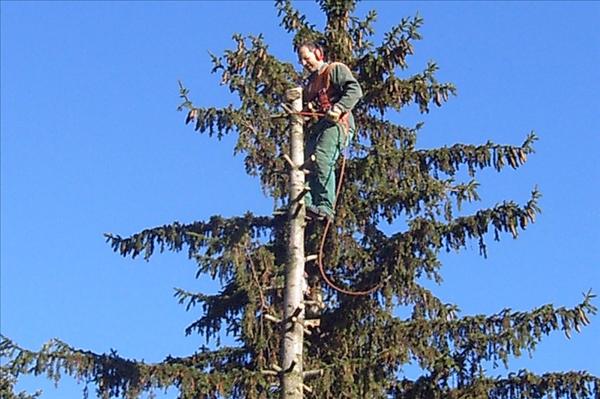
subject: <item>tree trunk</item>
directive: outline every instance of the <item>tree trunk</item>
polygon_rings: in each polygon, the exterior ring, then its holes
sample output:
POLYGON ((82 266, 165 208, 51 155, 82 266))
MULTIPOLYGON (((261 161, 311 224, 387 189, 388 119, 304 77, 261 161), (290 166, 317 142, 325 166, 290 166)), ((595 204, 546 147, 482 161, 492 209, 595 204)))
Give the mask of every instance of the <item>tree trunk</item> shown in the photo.
MULTIPOLYGON (((305 288, 304 267, 305 260, 304 245, 305 209, 303 199, 305 183, 305 176, 301 168, 304 162, 303 123, 301 116, 297 115, 291 115, 291 128, 290 149, 292 162, 295 166, 291 168, 289 211, 289 227, 288 262, 286 266, 284 297, 284 310, 282 327, 281 358, 281 366, 283 370, 281 374, 281 399, 303 399, 303 341, 304 331, 303 327, 304 317, 303 292, 305 288)), ((290 102, 293 111, 298 112, 302 110, 302 88, 296 88, 286 91, 286 100, 290 102)))

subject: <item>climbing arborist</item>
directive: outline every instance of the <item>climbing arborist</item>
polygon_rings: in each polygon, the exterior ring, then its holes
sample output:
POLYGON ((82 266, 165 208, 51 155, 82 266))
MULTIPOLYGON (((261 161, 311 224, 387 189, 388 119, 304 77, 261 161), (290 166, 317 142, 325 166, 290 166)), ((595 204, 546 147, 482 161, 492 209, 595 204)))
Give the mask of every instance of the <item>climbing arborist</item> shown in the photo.
POLYGON ((305 42, 298 47, 299 62, 310 74, 303 90, 304 115, 313 115, 307 129, 306 157, 315 156, 315 161, 308 176, 308 182, 310 191, 305 197, 305 203, 308 212, 318 219, 333 219, 334 215, 335 193, 335 164, 341 152, 348 144, 356 129, 355 123, 351 111, 362 96, 362 89, 350 70, 347 66, 340 62, 326 63, 323 48, 312 42, 305 42))

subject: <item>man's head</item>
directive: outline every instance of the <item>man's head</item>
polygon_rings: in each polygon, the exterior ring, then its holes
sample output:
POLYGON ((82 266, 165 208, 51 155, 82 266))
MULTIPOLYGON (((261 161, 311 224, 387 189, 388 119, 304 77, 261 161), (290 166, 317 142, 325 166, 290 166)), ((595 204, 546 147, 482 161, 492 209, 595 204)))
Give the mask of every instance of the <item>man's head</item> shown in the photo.
POLYGON ((321 48, 316 44, 311 42, 307 42, 300 45, 298 49, 298 55, 300 64, 311 73, 317 71, 324 61, 323 52, 321 48))

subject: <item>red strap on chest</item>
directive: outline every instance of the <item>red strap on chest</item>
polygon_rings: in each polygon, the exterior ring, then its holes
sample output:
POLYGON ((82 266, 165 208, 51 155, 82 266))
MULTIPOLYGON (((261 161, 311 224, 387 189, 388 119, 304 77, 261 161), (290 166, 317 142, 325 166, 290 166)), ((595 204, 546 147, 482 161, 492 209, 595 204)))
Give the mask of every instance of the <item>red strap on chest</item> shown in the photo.
POLYGON ((330 110, 332 106, 329 94, 328 93, 328 89, 324 88, 322 88, 318 93, 318 100, 320 107, 321 111, 326 112, 330 110))
POLYGON ((307 99, 310 102, 316 100, 319 106, 319 110, 326 113, 333 106, 331 97, 332 93, 330 81, 330 72, 333 64, 329 64, 319 73, 314 78, 309 84, 308 88, 307 99))

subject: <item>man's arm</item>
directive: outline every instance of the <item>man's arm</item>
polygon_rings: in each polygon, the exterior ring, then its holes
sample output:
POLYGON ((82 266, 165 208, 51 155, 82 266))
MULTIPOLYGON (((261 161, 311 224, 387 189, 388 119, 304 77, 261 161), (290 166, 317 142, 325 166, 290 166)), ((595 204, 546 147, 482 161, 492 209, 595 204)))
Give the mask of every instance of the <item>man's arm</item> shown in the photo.
POLYGON ((347 112, 351 111, 363 95, 359 82, 355 78, 349 68, 345 65, 341 63, 335 63, 332 67, 330 78, 330 82, 340 94, 340 98, 335 105, 343 112, 347 112))

